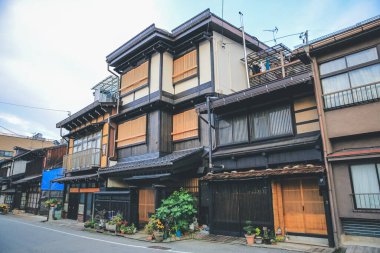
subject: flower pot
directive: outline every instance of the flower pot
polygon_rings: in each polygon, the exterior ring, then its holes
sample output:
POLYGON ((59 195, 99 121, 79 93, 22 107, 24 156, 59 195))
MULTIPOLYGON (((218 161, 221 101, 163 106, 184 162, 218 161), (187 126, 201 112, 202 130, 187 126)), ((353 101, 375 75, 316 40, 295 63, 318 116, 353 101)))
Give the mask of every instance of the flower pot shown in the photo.
POLYGON ((255 243, 258 244, 262 244, 262 237, 256 237, 255 239, 255 243))
POLYGON ((176 237, 180 238, 182 235, 180 230, 177 230, 176 233, 176 237))
POLYGON ((149 241, 152 241, 153 239, 153 235, 148 235, 146 239, 149 241))
POLYGON ((113 232, 115 232, 117 227, 117 225, 115 224, 110 224, 106 223, 106 230, 113 232))
POLYGON ((255 235, 245 235, 247 243, 247 245, 253 245, 255 240, 254 237, 255 239, 255 235))
POLYGON ((164 235, 163 232, 158 231, 154 231, 156 232, 153 232, 154 237, 156 242, 162 242, 164 238, 163 235, 164 235))

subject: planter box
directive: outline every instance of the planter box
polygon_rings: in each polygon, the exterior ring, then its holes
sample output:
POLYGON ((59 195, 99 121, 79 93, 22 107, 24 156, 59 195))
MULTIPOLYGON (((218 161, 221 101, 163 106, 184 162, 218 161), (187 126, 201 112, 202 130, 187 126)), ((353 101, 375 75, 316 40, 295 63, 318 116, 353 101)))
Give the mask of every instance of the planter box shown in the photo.
POLYGON ((113 225, 106 223, 106 230, 113 232, 116 232, 116 226, 118 225, 115 224, 113 225))

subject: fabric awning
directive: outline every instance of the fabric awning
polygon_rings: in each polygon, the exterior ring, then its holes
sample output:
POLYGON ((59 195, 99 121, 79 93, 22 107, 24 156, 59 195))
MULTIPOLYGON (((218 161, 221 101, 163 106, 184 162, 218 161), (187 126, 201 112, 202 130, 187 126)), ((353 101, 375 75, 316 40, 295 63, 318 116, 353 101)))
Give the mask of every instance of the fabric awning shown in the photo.
POLYGON ((201 178, 201 180, 208 181, 218 181, 239 180, 243 180, 259 178, 268 177, 277 177, 293 175, 310 174, 319 174, 324 173, 325 169, 324 167, 319 165, 308 164, 306 165, 301 165, 289 166, 278 169, 251 170, 247 171, 237 172, 236 171, 230 172, 224 172, 215 174, 209 173, 205 176, 201 178))
POLYGON ((57 182, 61 183, 65 182, 76 181, 93 180, 98 178, 98 174, 88 174, 86 175, 70 176, 59 178, 51 181, 53 182, 57 182))
POLYGON ((14 184, 20 184, 29 182, 38 180, 42 178, 42 175, 35 175, 27 177, 26 177, 13 182, 11 183, 14 184))
POLYGON ((112 174, 120 172, 127 173, 138 173, 142 175, 154 174, 158 174, 157 170, 165 170, 172 171, 179 168, 183 168, 190 165, 201 162, 201 156, 203 152, 203 147, 201 148, 196 148, 178 151, 174 151, 173 153, 160 157, 141 159, 137 161, 120 162, 113 166, 105 169, 101 169, 97 172, 101 175, 108 174, 112 174))

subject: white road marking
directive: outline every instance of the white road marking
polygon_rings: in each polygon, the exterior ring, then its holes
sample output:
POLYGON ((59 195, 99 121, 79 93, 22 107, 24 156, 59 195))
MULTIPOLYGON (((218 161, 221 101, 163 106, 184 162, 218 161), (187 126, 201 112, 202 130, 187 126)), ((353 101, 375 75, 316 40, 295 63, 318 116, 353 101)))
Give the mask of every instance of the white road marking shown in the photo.
POLYGON ((165 250, 152 248, 144 246, 142 246, 127 244, 110 241, 84 236, 71 233, 58 230, 50 228, 45 227, 23 222, 7 219, 7 221, 18 223, 26 225, 43 229, 53 231, 59 233, 68 235, 85 239, 103 242, 111 244, 113 244, 128 247, 139 248, 146 249, 169 252, 180 253, 190 253, 192 252, 179 251, 168 249, 170 250, 165 250))

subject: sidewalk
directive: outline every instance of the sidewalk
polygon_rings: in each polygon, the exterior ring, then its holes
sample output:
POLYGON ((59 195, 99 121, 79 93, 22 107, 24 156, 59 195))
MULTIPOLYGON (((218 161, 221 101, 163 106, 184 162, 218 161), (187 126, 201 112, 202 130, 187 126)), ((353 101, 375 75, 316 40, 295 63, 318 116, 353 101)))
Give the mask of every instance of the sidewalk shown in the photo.
MULTIPOLYGON (((207 235, 197 236, 197 235, 192 239, 188 239, 196 241, 198 240, 211 243, 236 245, 240 245, 244 247, 276 249, 302 252, 315 253, 333 253, 336 249, 318 245, 314 245, 301 243, 283 242, 279 242, 275 245, 255 244, 252 246, 247 246, 244 238, 218 235, 207 235)), ((18 217, 32 221, 41 222, 46 222, 50 225, 69 228, 73 230, 91 232, 83 227, 83 223, 73 220, 66 219, 56 220, 51 220, 47 221, 47 217, 43 216, 35 215, 27 213, 18 213, 13 216, 18 217)), ((146 240, 146 236, 143 232, 139 232, 133 235, 123 235, 124 237, 140 241, 150 242, 146 240)), ((106 236, 115 235, 111 233, 102 233, 106 236)), ((90 231, 94 233, 96 231, 90 231)), ((170 242, 167 244, 170 245, 170 242)))

